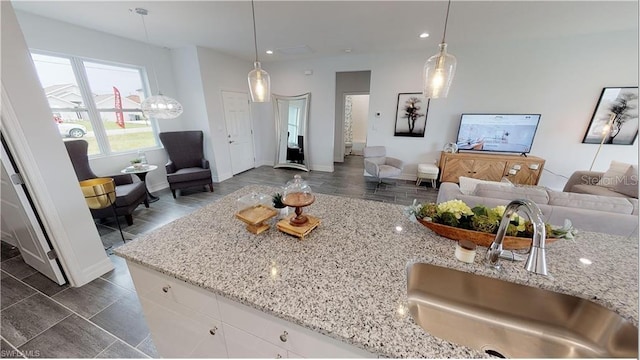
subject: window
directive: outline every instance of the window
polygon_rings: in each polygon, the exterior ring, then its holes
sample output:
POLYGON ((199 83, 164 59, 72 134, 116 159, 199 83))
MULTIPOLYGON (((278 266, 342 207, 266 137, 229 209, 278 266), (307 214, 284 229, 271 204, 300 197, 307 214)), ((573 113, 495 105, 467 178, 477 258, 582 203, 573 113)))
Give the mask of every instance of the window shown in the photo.
POLYGON ((145 117, 141 110, 140 105, 145 96, 142 68, 131 66, 109 64, 75 57, 66 57, 32 53, 32 57, 39 77, 59 131, 64 140, 83 137, 89 144, 89 155, 118 153, 135 151, 140 149, 158 147, 158 142, 155 129, 155 122, 145 117))

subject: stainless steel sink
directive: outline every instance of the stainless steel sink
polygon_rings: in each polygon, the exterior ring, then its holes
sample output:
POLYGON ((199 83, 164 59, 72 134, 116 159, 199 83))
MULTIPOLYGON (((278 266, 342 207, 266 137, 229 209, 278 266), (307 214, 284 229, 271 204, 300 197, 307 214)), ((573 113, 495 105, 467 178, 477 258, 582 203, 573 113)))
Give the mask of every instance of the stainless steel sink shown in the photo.
POLYGON ((437 337, 498 356, 535 358, 546 357, 562 358, 567 357, 615 357, 638 358, 638 328, 612 311, 590 301, 576 297, 423 263, 408 264, 407 273, 407 290, 410 313, 415 321, 429 333, 437 337))

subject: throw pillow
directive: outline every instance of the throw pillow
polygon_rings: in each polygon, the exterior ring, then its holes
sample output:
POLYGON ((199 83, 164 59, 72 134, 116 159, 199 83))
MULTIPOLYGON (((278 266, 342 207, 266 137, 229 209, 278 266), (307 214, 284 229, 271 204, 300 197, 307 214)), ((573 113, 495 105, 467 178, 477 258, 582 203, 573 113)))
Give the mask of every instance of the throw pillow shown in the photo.
POLYGON ((483 180, 461 176, 459 179, 460 191, 465 195, 473 195, 477 185, 482 183, 489 184, 496 184, 501 186, 510 187, 514 186, 505 183, 493 181, 483 180))
POLYGON ((631 164, 614 161, 612 161, 608 170, 605 172, 600 180, 596 185, 600 186, 605 187, 612 190, 623 178, 628 169, 632 166, 631 164))
POLYGON ((612 190, 614 191, 628 196, 637 199, 639 195, 638 180, 638 169, 637 165, 633 165, 628 169, 624 175, 618 182, 612 190))

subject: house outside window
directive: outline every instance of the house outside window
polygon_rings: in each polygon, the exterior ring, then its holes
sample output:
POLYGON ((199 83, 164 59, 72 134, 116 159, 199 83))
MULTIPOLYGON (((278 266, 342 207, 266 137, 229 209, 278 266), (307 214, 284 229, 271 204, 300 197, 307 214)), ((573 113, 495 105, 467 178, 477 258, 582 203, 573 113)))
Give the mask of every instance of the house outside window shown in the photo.
POLYGON ((105 155, 128 152, 159 147, 155 121, 144 116, 140 106, 145 97, 144 75, 141 67, 114 64, 70 56, 54 55, 32 52, 32 57, 42 86, 52 112, 52 120, 56 122, 60 134, 64 141, 81 138, 89 142, 89 155, 105 155))

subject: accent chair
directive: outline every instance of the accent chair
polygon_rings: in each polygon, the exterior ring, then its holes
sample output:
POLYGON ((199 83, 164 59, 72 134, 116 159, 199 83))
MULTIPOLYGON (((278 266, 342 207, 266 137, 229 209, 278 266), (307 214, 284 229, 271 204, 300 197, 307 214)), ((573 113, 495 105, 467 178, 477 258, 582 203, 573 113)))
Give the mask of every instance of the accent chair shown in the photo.
MULTIPOLYGON (((144 182, 134 180, 131 174, 117 174, 119 175, 101 176, 114 179, 116 187, 115 211, 118 216, 124 216, 129 227, 133 224, 133 218, 132 213, 142 203, 149 209, 145 184, 144 182)), ((91 170, 88 158, 88 143, 84 140, 72 140, 64 142, 78 180, 81 181, 99 177, 91 170)), ((90 209, 93 219, 99 219, 113 217, 113 209, 110 207, 102 209, 90 209)))
POLYGON ((209 161, 204 158, 203 145, 203 131, 178 131, 176 132, 167 132, 159 133, 159 137, 169 157, 169 161, 165 166, 167 175, 167 179, 174 199, 176 198, 176 194, 175 190, 198 186, 207 185, 210 191, 213 192, 212 177, 209 161))
POLYGON ((386 156, 386 148, 383 146, 370 146, 363 149, 365 171, 369 174, 377 178, 379 184, 383 178, 389 178, 400 175, 404 166, 403 161, 396 158, 386 156))

